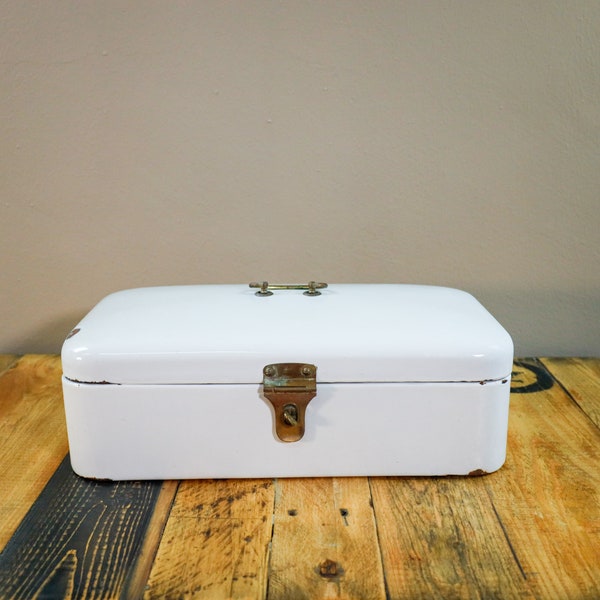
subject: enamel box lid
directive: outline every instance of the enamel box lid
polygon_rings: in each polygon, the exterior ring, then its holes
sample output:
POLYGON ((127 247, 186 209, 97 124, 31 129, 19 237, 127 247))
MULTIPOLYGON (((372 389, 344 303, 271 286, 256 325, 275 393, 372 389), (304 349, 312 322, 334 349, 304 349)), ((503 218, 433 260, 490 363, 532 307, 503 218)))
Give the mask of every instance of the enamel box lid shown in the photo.
POLYGON ((122 291, 107 296, 75 327, 63 345, 62 358, 64 376, 76 382, 128 384, 261 384, 265 364, 288 362, 305 362, 317 365, 317 380, 322 383, 345 382, 444 382, 467 381, 479 382, 507 378, 511 373, 513 348, 510 336, 479 302, 465 291, 442 287, 392 284, 332 284, 313 297, 296 290, 280 290, 262 297, 246 285, 207 285, 142 288, 122 291))

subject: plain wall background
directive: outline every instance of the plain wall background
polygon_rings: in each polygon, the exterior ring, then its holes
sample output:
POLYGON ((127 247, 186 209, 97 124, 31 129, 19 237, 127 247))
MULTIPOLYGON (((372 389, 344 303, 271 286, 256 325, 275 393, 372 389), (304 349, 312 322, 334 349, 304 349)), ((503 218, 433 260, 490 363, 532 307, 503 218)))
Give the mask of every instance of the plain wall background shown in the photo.
POLYGON ((478 297, 514 337, 517 355, 600 355, 600 1, 512 1, 199 1, 46 2, 1 0, 0 13, 0 352, 58 352, 65 334, 103 296, 118 289, 148 285, 247 282, 251 280, 426 283, 463 288, 478 297))

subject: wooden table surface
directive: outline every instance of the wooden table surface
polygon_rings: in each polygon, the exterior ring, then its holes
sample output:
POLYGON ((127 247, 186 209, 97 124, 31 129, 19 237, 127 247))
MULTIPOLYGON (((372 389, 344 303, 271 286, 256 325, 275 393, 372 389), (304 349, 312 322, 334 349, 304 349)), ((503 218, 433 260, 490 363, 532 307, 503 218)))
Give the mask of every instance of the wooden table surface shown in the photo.
POLYGON ((413 478, 345 478, 181 481, 111 483, 86 481, 74 475, 70 468, 61 393, 59 357, 46 355, 0 356, 0 598, 267 598, 271 599, 370 598, 515 598, 600 599, 600 359, 526 359, 514 362, 507 461, 500 471, 483 477, 413 478))

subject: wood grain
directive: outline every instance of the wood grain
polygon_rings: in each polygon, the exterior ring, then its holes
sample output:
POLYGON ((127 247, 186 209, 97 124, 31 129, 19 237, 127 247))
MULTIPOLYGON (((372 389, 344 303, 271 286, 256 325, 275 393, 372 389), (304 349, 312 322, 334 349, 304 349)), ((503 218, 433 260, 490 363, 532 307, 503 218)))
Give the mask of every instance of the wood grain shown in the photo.
POLYGON ((372 478, 371 484, 388 589, 391 598, 438 598, 442 599, 465 598, 533 598, 488 497, 485 480, 489 478, 492 486, 497 474, 479 478, 372 478))
POLYGON ((142 598, 145 591, 156 553, 163 535, 179 485, 179 481, 164 481, 161 486, 160 491, 156 499, 153 510, 150 515, 148 525, 135 563, 125 581, 123 590, 120 596, 125 599, 132 598, 142 598))
POLYGON ((19 358, 18 355, 10 354, 0 354, 0 376, 6 370, 12 366, 17 360, 19 358))
MULTIPOLYGON (((500 472, 485 481, 488 493, 528 583, 537 598, 600 598, 600 460, 600 431, 558 384, 549 388, 525 394, 514 394, 511 398, 507 463, 500 472)), ((561 379, 560 368, 554 374, 561 379)), ((541 367, 536 360, 532 367, 541 367)))
POLYGON ((265 598, 266 590, 274 497, 273 480, 208 480, 204 481, 185 481, 181 483, 150 575, 144 598, 186 598, 190 597, 206 599, 241 598, 265 598))
POLYGON ((10 599, 53 598, 118 598, 127 587, 128 580, 136 573, 136 564, 143 556, 144 539, 161 487, 161 482, 106 483, 84 480, 73 474, 68 456, 58 469, 0 555, 0 578, 3 596, 10 599))
MULTIPOLYGON (((31 505, 68 452, 61 386, 61 366, 59 356, 27 355, 20 359, 0 376, 0 550, 4 547, 31 505)), ((4 364, 11 364, 9 359, 4 364)))
POLYGON ((546 366, 571 397, 596 425, 600 429, 600 359, 596 358, 543 358, 540 362, 546 366))
POLYGON ((319 479, 283 479, 276 482, 277 489, 268 593, 269 600, 290 599, 295 600, 329 598, 360 599, 364 600, 386 598, 384 580, 369 486, 367 478, 323 478, 319 479))

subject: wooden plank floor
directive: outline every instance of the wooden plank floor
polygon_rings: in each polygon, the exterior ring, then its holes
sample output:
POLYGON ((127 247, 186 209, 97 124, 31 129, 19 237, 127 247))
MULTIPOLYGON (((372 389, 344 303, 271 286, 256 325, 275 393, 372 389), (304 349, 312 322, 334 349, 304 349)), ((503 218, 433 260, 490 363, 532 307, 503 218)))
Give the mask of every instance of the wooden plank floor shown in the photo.
POLYGON ((22 357, 0 356, 0 598, 252 598, 289 599, 480 598, 591 599, 600 597, 600 359, 529 359, 514 362, 507 463, 499 472, 475 478, 357 478, 233 480, 104 483, 81 480, 70 471, 60 384, 60 362, 57 356, 30 355, 22 357))

